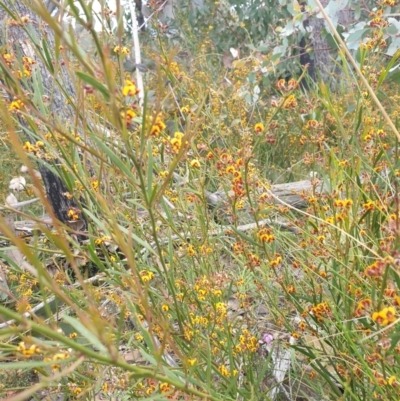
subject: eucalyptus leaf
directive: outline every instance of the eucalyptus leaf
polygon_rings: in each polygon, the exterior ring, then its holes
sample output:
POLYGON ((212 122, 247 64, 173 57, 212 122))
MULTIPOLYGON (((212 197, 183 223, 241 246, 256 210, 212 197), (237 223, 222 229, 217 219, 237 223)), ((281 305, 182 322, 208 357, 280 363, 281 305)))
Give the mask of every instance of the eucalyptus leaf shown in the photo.
POLYGON ((389 56, 394 56, 396 53, 400 48, 400 38, 398 37, 396 37, 391 43, 385 53, 389 56))

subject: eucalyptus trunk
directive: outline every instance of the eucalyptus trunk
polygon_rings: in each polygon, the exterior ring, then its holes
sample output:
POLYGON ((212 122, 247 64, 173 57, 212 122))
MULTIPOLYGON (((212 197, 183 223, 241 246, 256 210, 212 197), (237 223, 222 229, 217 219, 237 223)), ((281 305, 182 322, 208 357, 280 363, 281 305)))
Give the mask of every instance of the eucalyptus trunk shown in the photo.
MULTIPOLYGON (((304 21, 304 27, 311 33, 308 40, 303 38, 301 44, 303 54, 300 59, 302 65, 309 64, 308 73, 311 79, 315 82, 319 80, 329 84, 333 88, 335 87, 341 72, 335 61, 338 53, 336 49, 332 49, 327 40, 324 32, 325 22, 323 18, 319 18, 313 16, 304 21)), ((338 23, 345 27, 349 25, 351 20, 351 11, 343 10, 338 12, 338 23)), ((329 0, 319 0, 324 8, 328 5, 329 0)))

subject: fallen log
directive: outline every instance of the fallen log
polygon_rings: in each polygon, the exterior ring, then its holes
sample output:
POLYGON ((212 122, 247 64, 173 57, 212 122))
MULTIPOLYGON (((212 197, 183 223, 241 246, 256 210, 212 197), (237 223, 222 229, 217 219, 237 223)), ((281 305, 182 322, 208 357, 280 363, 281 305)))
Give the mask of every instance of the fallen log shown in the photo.
MULTIPOLYGON (((290 183, 272 185, 268 192, 274 196, 271 196, 271 202, 279 202, 280 200, 285 204, 301 209, 307 207, 307 197, 314 193, 321 193, 323 190, 323 185, 320 181, 314 180, 304 180, 290 183)), ((206 199, 210 207, 213 209, 217 208, 221 206, 230 199, 234 197, 235 195, 233 191, 228 191, 220 190, 213 193, 206 191, 205 192, 206 199)))
MULTIPOLYGON (((286 204, 301 209, 307 207, 307 197, 314 193, 321 193, 323 190, 323 185, 319 182, 308 180, 304 180, 296 182, 272 185, 268 191, 271 193, 271 202, 277 202, 282 201, 282 204, 286 204)), ((213 192, 205 191, 206 201, 211 209, 215 209, 222 208, 231 197, 235 197, 233 191, 228 191, 218 190, 220 191, 213 192)), ((42 219, 35 221, 33 220, 17 221, 14 224, 16 231, 30 233, 38 228, 38 223, 46 225, 53 225, 50 217, 47 215, 42 217, 42 219)), ((12 206, 5 207, 0 207, 0 210, 5 209, 12 210, 12 206)), ((30 203, 29 201, 21 202, 20 206, 30 203)))

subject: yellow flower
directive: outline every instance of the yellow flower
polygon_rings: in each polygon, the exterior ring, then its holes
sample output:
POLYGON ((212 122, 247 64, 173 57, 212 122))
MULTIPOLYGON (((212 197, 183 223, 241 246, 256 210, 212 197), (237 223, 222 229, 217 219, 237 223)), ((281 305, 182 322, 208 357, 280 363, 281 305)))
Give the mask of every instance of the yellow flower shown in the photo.
POLYGON ((99 181, 97 180, 95 180, 91 182, 91 187, 92 185, 93 190, 97 191, 99 187, 99 181))
POLYGON ((98 245, 105 244, 103 243, 107 242, 111 240, 111 237, 109 236, 102 236, 101 238, 97 238, 95 241, 95 244, 98 245))
POLYGON ((218 302, 215 306, 217 314, 218 312, 219 317, 223 317, 226 316, 227 312, 227 306, 226 304, 222 302, 218 302))
POLYGON ((175 137, 170 140, 171 146, 172 144, 172 149, 174 153, 178 153, 182 145, 182 139, 184 135, 183 133, 179 132, 175 132, 174 136, 175 137))
POLYGON ((126 96, 133 96, 137 94, 138 92, 138 91, 135 85, 132 81, 128 80, 125 80, 125 85, 123 89, 123 95, 126 96))
POLYGON ((187 252, 190 257, 192 257, 196 255, 196 251, 193 245, 189 245, 187 249, 187 252))
POLYGON ((136 116, 135 112, 131 109, 127 109, 126 111, 122 111, 120 114, 122 119, 126 120, 126 123, 129 125, 134 117, 136 116))
POLYGON ((239 373, 238 372, 235 368, 232 372, 232 374, 224 365, 220 365, 218 368, 218 369, 222 376, 227 377, 235 376, 239 373))
POLYGON ((190 166, 193 168, 200 168, 200 161, 198 159, 194 159, 190 162, 190 166))
POLYGON ((28 358, 35 354, 37 354, 41 352, 40 348, 36 345, 34 344, 27 348, 24 342, 20 342, 18 346, 17 351, 21 353, 28 358))
POLYGON ((3 58, 7 66, 11 67, 12 61, 13 56, 11 54, 5 53, 4 55, 3 53, 3 58))
POLYGON ((295 98, 295 95, 291 94, 284 102, 283 104, 283 108, 288 109, 295 108, 297 106, 297 102, 295 98))
POLYGON ((23 147, 24 150, 30 153, 34 153, 37 152, 38 149, 33 145, 29 142, 25 142, 24 146, 23 147))
POLYGON ((254 130, 257 133, 262 133, 260 132, 264 131, 264 125, 261 123, 257 123, 256 125, 255 123, 254 130))
POLYGON ((187 327, 185 327, 184 330, 184 337, 186 340, 191 341, 194 335, 194 334, 193 330, 192 330, 187 327))
POLYGON ((309 129, 316 128, 320 125, 319 124, 318 122, 319 121, 311 119, 313 120, 308 120, 306 124, 306 129, 309 129))
POLYGON ((226 173, 229 174, 234 174, 236 173, 236 169, 235 166, 231 165, 228 165, 225 170, 226 173))
POLYGON ((349 166, 350 164, 348 160, 342 160, 338 162, 338 166, 341 167, 349 166))
POLYGON ((385 307, 387 308, 383 308, 380 312, 374 312, 372 315, 372 320, 376 322, 382 326, 386 326, 390 323, 393 323, 396 319, 395 317, 396 311, 394 307, 385 307))
POLYGON ((353 205, 353 201, 350 199, 339 199, 334 201, 334 206, 336 207, 349 209, 348 208, 353 205))
POLYGON ((151 135, 155 136, 159 136, 157 135, 166 128, 166 126, 162 120, 160 116, 157 116, 155 121, 151 129, 151 135))
POLYGON ((293 285, 289 285, 287 288, 288 295, 289 294, 291 294, 296 292, 296 290, 294 286, 293 285))
POLYGON ((150 271, 146 270, 144 270, 140 272, 140 275, 144 283, 146 283, 150 281, 154 278, 154 273, 150 271))
POLYGON ((263 229, 259 231, 258 235, 259 239, 263 242, 269 243, 274 241, 275 239, 274 235, 270 232, 271 231, 267 229, 263 229))
POLYGON ((161 393, 167 393, 171 391, 171 385, 169 383, 163 382, 165 383, 160 383, 160 385, 159 385, 161 393))
POLYGON ((63 360, 66 359, 70 357, 69 353, 66 351, 62 351, 62 352, 55 354, 52 358, 53 361, 63 360))
POLYGON ((23 57, 22 59, 24 64, 31 65, 37 64, 36 63, 36 61, 29 57, 23 57))
POLYGON ((171 146, 172 144, 172 149, 174 153, 178 153, 181 147, 182 143, 183 142, 179 139, 177 138, 173 138, 170 140, 171 146))
POLYGON ((78 220, 79 218, 79 214, 82 212, 78 209, 74 208, 70 208, 67 213, 68 218, 69 218, 74 221, 78 220))
POLYGON ((21 18, 21 22, 22 24, 26 24, 30 22, 30 20, 29 16, 22 16, 21 18))
POLYGON ((282 256, 278 254, 275 254, 275 258, 274 259, 270 261, 270 265, 271 267, 275 267, 279 266, 282 261, 282 256))
POLYGON ((83 390, 79 387, 74 387, 72 390, 72 391, 75 395, 79 395, 83 390))
POLYGON ((21 100, 11 101, 9 108, 9 111, 14 111, 21 110, 21 109, 24 105, 24 104, 21 100))
POLYGON ((375 209, 377 205, 375 204, 377 203, 371 200, 368 200, 367 202, 362 205, 365 210, 368 211, 366 210, 371 210, 375 209))

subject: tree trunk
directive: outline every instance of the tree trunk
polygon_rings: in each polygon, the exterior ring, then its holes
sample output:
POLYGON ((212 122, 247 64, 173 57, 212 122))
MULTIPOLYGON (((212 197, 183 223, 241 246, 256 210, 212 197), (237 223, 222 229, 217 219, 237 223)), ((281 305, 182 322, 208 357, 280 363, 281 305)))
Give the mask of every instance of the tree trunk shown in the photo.
POLYGON ((146 28, 145 25, 145 21, 143 11, 143 5, 142 0, 135 0, 135 5, 137 17, 138 27, 144 32, 146 28))
MULTIPOLYGON (((180 6, 179 0, 167 0, 164 6, 163 6, 158 14, 159 21, 163 24, 167 24, 171 22, 171 21, 175 19, 175 12, 176 8, 180 6)), ((204 0, 191 0, 189 3, 191 10, 200 9, 204 7, 204 0)))
MULTIPOLYGON (((54 48, 54 32, 42 23, 32 10, 21 1, 13 1, 3 0, 3 4, 16 15, 17 21, 12 19, 5 9, 0 6, 0 23, 3 28, 0 38, 0 45, 5 53, 9 53, 20 59, 25 56, 37 61, 33 66, 32 76, 36 73, 36 78, 42 81, 43 87, 42 99, 47 106, 48 113, 47 117, 53 126, 69 126, 68 122, 74 121, 75 113, 73 107, 68 104, 65 93, 73 99, 75 95, 75 89, 65 67, 61 66, 58 70, 57 79, 62 82, 63 91, 56 82, 56 78, 34 51, 34 45, 42 49, 44 40, 51 52, 54 48), (21 17, 29 17, 29 22, 23 24, 17 23, 21 17), (28 35, 27 30, 34 38, 34 44, 28 35)), ((55 215, 62 223, 68 224, 69 220, 68 215, 68 210, 79 208, 73 199, 68 199, 64 194, 68 191, 61 179, 43 164, 39 162, 39 170, 42 177, 48 200, 51 205, 55 215)), ((27 80, 28 84, 23 88, 28 94, 28 98, 33 99, 41 94, 34 93, 27 80)), ((4 81, 5 63, 0 59, 0 81, 4 81)), ((19 123, 26 128, 26 132, 30 132, 26 121, 23 117, 19 117, 19 123)), ((35 108, 39 106, 32 101, 28 107, 35 108)), ((35 143, 36 139, 30 137, 30 141, 35 143)), ((53 165, 57 170, 57 161, 53 165)))
MULTIPOLYGON (((332 49, 327 40, 324 33, 325 23, 324 18, 317 18, 315 15, 304 21, 304 28, 310 33, 310 37, 306 40, 304 36, 300 44, 302 50, 302 54, 300 58, 301 65, 309 64, 308 74, 315 83, 319 80, 330 84, 333 90, 338 79, 336 79, 338 74, 339 76, 341 72, 334 61, 337 55, 336 49, 332 49), (305 51, 311 47, 312 52, 307 52, 305 51)), ((345 27, 348 25, 351 18, 351 11, 345 10, 337 12, 338 23, 345 27)), ((323 7, 327 7, 329 0, 320 0, 323 7)))

